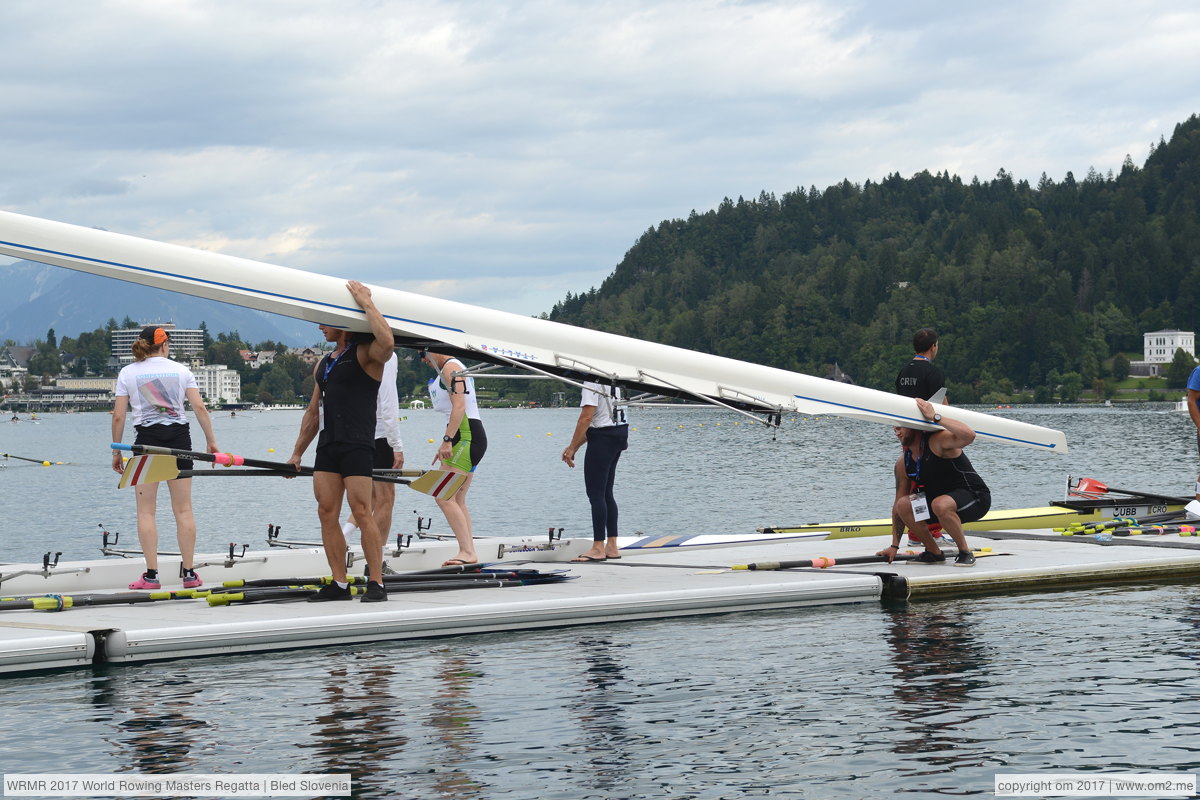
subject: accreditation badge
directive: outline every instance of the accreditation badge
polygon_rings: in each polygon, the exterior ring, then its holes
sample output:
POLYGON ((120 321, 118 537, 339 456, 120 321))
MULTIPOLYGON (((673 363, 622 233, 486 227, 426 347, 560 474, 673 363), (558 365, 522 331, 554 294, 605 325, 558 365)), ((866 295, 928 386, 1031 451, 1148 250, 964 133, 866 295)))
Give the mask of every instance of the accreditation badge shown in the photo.
POLYGON ((912 493, 909 498, 916 521, 925 521, 930 519, 930 515, 928 503, 926 496, 923 492, 912 493))

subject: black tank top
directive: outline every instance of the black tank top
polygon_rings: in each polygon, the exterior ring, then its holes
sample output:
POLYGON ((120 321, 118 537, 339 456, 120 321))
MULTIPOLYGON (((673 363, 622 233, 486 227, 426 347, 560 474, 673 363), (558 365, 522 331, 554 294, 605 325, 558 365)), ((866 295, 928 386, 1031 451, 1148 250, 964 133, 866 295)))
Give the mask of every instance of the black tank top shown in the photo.
POLYGON ((376 422, 377 398, 380 382, 372 378, 362 369, 357 357, 357 344, 352 344, 334 360, 333 353, 326 356, 317 367, 316 378, 322 392, 323 425, 318 438, 318 448, 331 443, 346 444, 363 444, 373 447, 376 422))
POLYGON ((934 454, 929 447, 930 432, 922 433, 922 457, 915 461, 907 447, 904 451, 904 463, 908 477, 931 497, 942 495, 961 488, 967 489, 978 495, 990 495, 990 491, 983 479, 974 469, 969 459, 964 452, 954 459, 945 459, 934 454))

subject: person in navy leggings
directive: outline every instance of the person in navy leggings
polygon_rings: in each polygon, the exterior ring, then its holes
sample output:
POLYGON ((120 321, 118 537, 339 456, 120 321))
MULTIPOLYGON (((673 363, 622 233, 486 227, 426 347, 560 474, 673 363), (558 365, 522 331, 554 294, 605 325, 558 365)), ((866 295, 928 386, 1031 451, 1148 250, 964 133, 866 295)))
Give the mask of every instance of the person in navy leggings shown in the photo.
POLYGON ((593 532, 593 543, 590 549, 572 561, 579 563, 596 562, 620 558, 618 543, 618 508, 613 491, 617 464, 623 451, 628 448, 628 428, 624 408, 618 406, 621 399, 620 389, 616 387, 604 387, 597 383, 584 383, 581 401, 581 410, 571 443, 563 451, 562 460, 573 469, 575 456, 580 447, 587 446, 584 463, 585 486, 591 509, 593 532))

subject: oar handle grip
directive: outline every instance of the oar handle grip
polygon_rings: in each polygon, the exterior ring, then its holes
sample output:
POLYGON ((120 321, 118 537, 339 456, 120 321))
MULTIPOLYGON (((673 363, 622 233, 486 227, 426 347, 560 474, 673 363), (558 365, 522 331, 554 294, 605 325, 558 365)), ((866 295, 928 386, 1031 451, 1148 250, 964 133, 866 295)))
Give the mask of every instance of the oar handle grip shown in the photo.
MULTIPOLYGON (((195 453, 189 455, 202 458, 224 466, 242 466, 246 463, 243 456, 227 453, 217 453, 211 454, 195 453)), ((116 450, 133 451, 136 445, 121 443, 111 443, 110 448, 116 450)), ((169 448, 161 448, 165 452, 169 448)))

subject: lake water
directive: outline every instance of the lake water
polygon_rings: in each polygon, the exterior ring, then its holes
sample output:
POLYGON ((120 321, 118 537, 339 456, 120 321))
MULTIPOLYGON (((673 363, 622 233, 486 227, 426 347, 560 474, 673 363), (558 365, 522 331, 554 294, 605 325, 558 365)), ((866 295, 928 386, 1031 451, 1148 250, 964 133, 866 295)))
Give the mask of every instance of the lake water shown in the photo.
MULTIPOLYGON (((1200 764, 1200 588, 1187 582, 884 605, 866 604, 181 661, 1 678, 6 718, 0 748, 2 772, 351 772, 360 797, 433 798, 871 798, 893 794, 991 797, 997 772, 1194 772, 1200 764)), ((768 524, 885 516, 897 446, 885 426, 827 418, 791 418, 778 436, 727 411, 639 409, 617 482, 624 532, 744 531, 768 524)), ((98 557, 100 525, 135 543, 133 500, 109 469, 107 414, 45 415, 39 425, 0 423, 0 452, 69 463, 45 467, 12 460, 0 472, 1 560, 35 560, 50 549, 70 558, 98 557)), ((1188 494, 1199 466, 1191 421, 1160 406, 1128 409, 1027 408, 1000 412, 1065 430, 1072 449, 1065 457, 981 442, 970 453, 1001 507, 1020 507, 1062 497, 1067 474, 1157 493, 1188 494)), ((558 462, 577 412, 565 410, 485 410, 490 446, 471 493, 479 533, 510 535, 543 533, 550 526, 584 537, 590 530, 581 474, 558 462)), ((287 538, 316 539, 315 505, 304 479, 210 477, 194 481, 202 550, 221 551, 232 541, 262 548, 267 524, 282 525, 287 538)), ((268 412, 215 419, 221 448, 252 457, 284 461, 291 451, 300 413, 268 412)), ((443 420, 431 411, 413 411, 402 424, 412 467, 429 463, 443 420)), ((429 498, 399 488, 394 531, 412 531, 418 516, 434 516, 433 532, 449 532, 429 498)), ((163 491, 163 548, 175 547, 163 491)))

